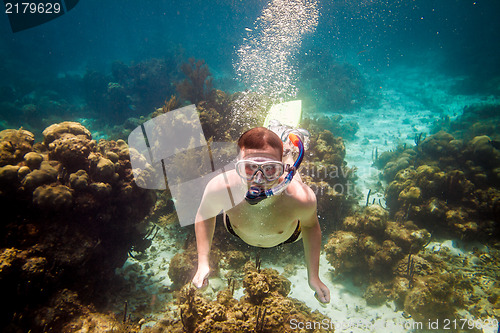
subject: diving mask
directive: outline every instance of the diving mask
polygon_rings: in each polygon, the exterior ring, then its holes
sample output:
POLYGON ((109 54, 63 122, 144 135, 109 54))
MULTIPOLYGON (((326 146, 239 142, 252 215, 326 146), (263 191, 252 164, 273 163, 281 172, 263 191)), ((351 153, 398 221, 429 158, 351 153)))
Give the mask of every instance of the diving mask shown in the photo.
POLYGON ((255 178, 256 174, 260 171, 265 179, 269 182, 275 181, 282 176, 285 170, 283 163, 279 161, 271 160, 257 161, 254 159, 244 159, 237 162, 235 166, 237 174, 242 178, 248 181, 250 181, 255 178))
MULTIPOLYGON (((267 198, 274 195, 277 195, 283 192, 291 182, 294 175, 301 163, 304 156, 304 147, 301 137, 293 133, 290 133, 288 138, 293 145, 298 148, 299 154, 296 160, 292 166, 287 166, 287 174, 282 182, 270 189, 264 190, 262 188, 255 186, 251 186, 246 195, 245 199, 249 204, 254 205, 267 198)), ((252 176, 253 178, 260 168, 258 168, 252 176)), ((261 173, 265 174, 264 171, 261 173)))

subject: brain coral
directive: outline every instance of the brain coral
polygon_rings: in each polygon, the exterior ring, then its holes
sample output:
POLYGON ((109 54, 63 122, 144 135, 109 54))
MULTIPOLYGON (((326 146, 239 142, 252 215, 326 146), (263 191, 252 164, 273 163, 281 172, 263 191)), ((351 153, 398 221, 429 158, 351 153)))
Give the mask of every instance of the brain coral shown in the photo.
POLYGON ((51 125, 43 131, 45 145, 48 147, 50 158, 60 161, 65 167, 72 171, 76 171, 84 166, 87 158, 91 152, 95 147, 95 141, 93 141, 90 133, 83 125, 73 122, 62 122, 62 123, 51 125))
POLYGON ((40 166, 40 169, 36 169, 29 173, 22 179, 21 183, 25 190, 30 191, 41 185, 45 184, 49 184, 56 181, 58 173, 58 163, 52 163, 48 161, 43 161, 40 166))
POLYGON ((33 193, 33 202, 42 209, 47 210, 57 211, 62 209, 66 209, 70 207, 72 202, 72 193, 70 189, 66 186, 62 185, 57 185, 53 186, 49 185, 44 185, 37 188, 33 193))
POLYGON ((68 122, 63 122, 51 125, 45 129, 42 133, 44 137, 44 143, 47 145, 66 134, 70 134, 74 136, 82 135, 90 140, 92 138, 89 130, 79 123, 75 122, 70 122, 66 121, 68 122))
POLYGON ((34 136, 31 132, 21 129, 17 130, 11 129, 7 129, 0 132, 0 166, 4 166, 8 164, 14 164, 22 160, 25 154, 31 151, 33 146, 34 140, 34 136))

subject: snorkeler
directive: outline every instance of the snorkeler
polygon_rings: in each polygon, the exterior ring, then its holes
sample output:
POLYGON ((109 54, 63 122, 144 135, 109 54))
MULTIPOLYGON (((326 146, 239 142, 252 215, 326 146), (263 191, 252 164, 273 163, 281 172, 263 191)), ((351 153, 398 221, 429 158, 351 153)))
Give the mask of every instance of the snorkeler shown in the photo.
POLYGON ((239 154, 235 169, 216 176, 206 186, 196 218, 195 228, 198 256, 198 269, 192 281, 196 287, 200 288, 208 285, 209 265, 209 255, 214 233, 216 216, 223 210, 222 202, 228 191, 235 192, 235 188, 247 193, 245 199, 224 212, 224 222, 228 231, 250 245, 257 247, 268 248, 297 241, 302 238, 307 269, 309 286, 315 291, 316 298, 323 303, 330 302, 330 290, 319 278, 319 259, 321 244, 321 232, 317 216, 317 205, 315 193, 300 180, 300 176, 294 174, 302 158, 304 150, 302 140, 297 136, 292 134, 290 138, 295 145, 300 147, 299 157, 293 165, 285 165, 282 161, 284 147, 283 142, 277 134, 265 127, 258 127, 245 132, 238 140, 239 154))

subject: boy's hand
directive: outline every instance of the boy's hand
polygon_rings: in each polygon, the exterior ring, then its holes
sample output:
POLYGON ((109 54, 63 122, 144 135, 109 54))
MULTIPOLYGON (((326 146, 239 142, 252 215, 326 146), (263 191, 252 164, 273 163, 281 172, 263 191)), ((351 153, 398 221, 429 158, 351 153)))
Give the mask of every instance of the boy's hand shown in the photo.
POLYGON ((330 292, 328 287, 322 282, 319 279, 315 280, 309 282, 310 286, 315 292, 315 296, 318 301, 322 303, 329 303, 330 301, 330 292))
POLYGON ((207 286, 208 286, 208 277, 210 270, 208 266, 206 267, 198 267, 198 269, 192 281, 194 285, 198 288, 203 288, 207 286))

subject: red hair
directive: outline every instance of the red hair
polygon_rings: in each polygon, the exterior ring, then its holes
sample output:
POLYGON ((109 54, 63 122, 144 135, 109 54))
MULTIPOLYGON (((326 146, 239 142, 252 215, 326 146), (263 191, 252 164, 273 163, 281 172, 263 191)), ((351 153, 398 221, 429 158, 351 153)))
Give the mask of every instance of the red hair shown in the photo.
POLYGON ((242 134, 238 141, 238 146, 240 150, 245 148, 250 149, 263 149, 269 146, 276 149, 280 152, 281 157, 283 153, 283 143, 281 139, 272 131, 264 127, 257 127, 251 129, 247 131, 242 134))

